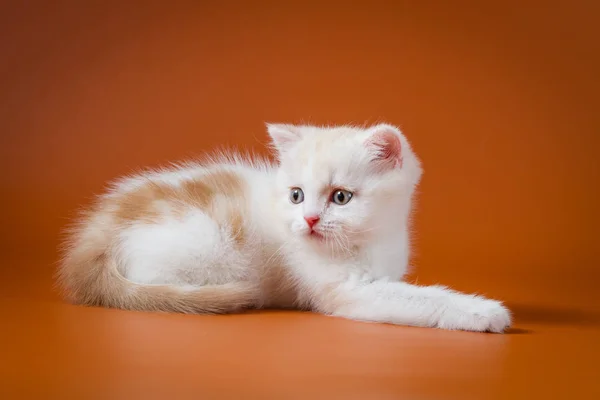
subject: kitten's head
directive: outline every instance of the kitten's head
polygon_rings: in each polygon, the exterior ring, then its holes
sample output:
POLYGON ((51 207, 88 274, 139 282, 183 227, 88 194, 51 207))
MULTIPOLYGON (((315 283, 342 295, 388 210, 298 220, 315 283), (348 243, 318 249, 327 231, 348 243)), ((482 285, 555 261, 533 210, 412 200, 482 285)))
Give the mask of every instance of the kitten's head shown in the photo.
POLYGON ((408 142, 398 128, 387 124, 380 124, 367 128, 302 126, 278 124, 268 124, 267 128, 280 162, 277 180, 277 205, 282 211, 285 227, 292 235, 294 240, 324 249, 347 250, 375 238, 405 229, 411 206, 411 197, 422 173, 419 160, 412 151, 408 142))

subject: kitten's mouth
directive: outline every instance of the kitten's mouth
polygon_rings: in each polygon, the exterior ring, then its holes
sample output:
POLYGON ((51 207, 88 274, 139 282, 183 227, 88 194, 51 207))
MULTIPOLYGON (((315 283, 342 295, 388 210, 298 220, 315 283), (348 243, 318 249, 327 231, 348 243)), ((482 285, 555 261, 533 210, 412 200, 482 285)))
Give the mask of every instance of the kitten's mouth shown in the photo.
POLYGON ((309 233, 309 237, 313 238, 317 240, 324 240, 325 238, 323 234, 318 232, 314 230, 311 230, 309 233))

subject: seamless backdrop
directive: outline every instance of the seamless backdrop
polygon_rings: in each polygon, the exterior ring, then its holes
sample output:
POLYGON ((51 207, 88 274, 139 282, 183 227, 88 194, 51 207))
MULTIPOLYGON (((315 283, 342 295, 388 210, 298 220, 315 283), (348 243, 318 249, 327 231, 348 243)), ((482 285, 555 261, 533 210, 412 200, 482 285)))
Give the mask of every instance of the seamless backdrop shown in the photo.
POLYGON ((593 2, 476 1, 430 2, 365 2, 65 1, 5 1, 0 6, 0 178, 3 222, 0 226, 0 297, 58 301, 50 283, 62 229, 79 207, 103 190, 106 181, 136 170, 188 158, 225 145, 264 154, 265 122, 332 124, 388 122, 400 126, 422 160, 425 171, 417 200, 412 280, 422 283, 441 283, 503 299, 515 306, 517 320, 537 321, 583 305, 596 308, 600 257, 599 236, 600 53, 597 5, 593 2))

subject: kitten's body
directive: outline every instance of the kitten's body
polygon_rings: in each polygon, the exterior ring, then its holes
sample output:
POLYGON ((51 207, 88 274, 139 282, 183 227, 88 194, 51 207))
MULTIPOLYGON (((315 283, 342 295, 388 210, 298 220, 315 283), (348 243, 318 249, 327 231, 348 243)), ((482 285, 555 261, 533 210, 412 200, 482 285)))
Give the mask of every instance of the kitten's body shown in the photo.
POLYGON ((65 257, 59 270, 59 283, 73 303, 139 310, 197 313, 218 313, 233 312, 246 308, 298 308, 358 320, 443 328, 502 332, 510 323, 510 314, 499 302, 454 292, 442 287, 417 287, 400 281, 407 269, 409 256, 409 219, 414 189, 420 180, 421 168, 405 137, 394 127, 382 124, 368 129, 341 127, 326 129, 306 126, 270 125, 269 130, 281 164, 230 158, 207 163, 174 167, 168 170, 145 173, 121 180, 84 216, 69 237, 65 257), (290 194, 299 188, 303 198, 297 203, 290 194), (333 199, 341 188, 345 200, 333 199))

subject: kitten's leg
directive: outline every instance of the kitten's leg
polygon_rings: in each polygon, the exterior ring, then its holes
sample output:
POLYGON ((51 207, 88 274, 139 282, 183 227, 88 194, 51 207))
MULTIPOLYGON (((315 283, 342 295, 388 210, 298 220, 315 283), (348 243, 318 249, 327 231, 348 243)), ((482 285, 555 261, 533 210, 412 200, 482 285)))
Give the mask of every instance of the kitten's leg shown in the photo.
POLYGON ((511 314, 500 302, 479 296, 463 294, 441 286, 417 286, 402 282, 375 281, 366 283, 362 282, 347 282, 336 285, 328 285, 315 293, 313 300, 316 310, 331 315, 357 320, 423 327, 436 327, 444 329, 456 330, 502 332, 511 325, 511 314))
POLYGON ((250 256, 243 250, 250 244, 238 245, 232 238, 233 232, 227 227, 222 227, 214 221, 212 217, 199 210, 191 210, 186 218, 179 220, 168 220, 154 224, 140 224, 122 230, 119 238, 120 242, 118 249, 117 258, 122 266, 124 276, 131 281, 141 284, 168 284, 191 288, 195 286, 214 285, 253 280, 256 273, 251 267, 250 256))

